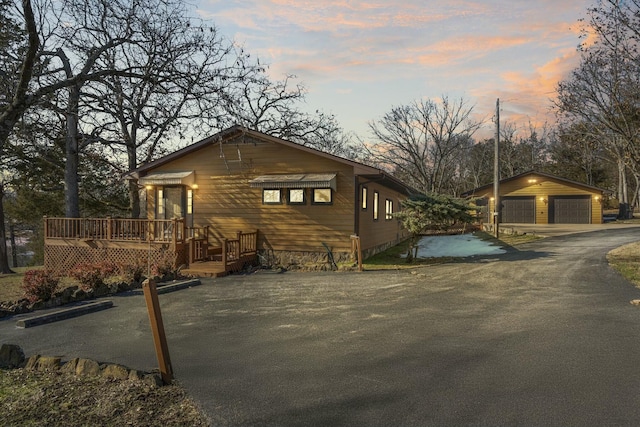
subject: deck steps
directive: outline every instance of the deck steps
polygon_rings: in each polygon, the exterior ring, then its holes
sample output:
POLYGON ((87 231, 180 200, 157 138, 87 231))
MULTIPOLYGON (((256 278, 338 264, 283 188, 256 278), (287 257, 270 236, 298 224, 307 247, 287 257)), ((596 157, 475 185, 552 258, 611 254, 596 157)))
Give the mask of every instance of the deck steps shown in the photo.
POLYGON ((228 273, 223 263, 219 261, 202 261, 200 262, 195 262, 189 265, 188 268, 182 270, 181 272, 185 275, 196 277, 221 277, 227 275, 228 273))

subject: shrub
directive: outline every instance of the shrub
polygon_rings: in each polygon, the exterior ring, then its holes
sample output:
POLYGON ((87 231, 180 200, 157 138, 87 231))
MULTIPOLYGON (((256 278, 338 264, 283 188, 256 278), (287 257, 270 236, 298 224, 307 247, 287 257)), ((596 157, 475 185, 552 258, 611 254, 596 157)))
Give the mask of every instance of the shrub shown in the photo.
POLYGON ((177 271, 175 264, 175 255, 171 252, 167 251, 163 251, 161 255, 158 260, 151 265, 151 276, 164 277, 168 275, 175 275, 177 271))
POLYGON ((138 258, 132 263, 126 263, 120 265, 119 271, 124 281, 129 284, 137 284, 141 282, 146 272, 148 267, 148 261, 144 258, 138 258))
POLYGON ((49 301, 57 289, 59 282, 59 278, 54 275, 55 274, 48 270, 27 270, 24 275, 22 288, 23 288, 25 296, 30 302, 43 301, 49 301))
POLYGON ((117 275, 119 271, 118 267, 115 263, 108 261, 102 261, 104 262, 92 263, 85 263, 77 264, 68 274, 79 282, 83 290, 94 290, 104 284, 106 278, 117 275))

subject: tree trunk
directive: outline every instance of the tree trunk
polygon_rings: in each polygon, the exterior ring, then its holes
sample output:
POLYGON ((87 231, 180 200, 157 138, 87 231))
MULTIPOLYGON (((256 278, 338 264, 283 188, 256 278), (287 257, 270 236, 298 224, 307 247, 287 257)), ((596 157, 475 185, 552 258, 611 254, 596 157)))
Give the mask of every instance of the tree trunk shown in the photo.
POLYGON ((130 180, 128 185, 129 189, 129 200, 130 206, 131 218, 140 218, 140 197, 138 185, 136 180, 130 180))
POLYGON ((78 120, 80 89, 78 85, 74 85, 69 88, 69 99, 66 114, 67 127, 66 144, 65 179, 65 215, 69 218, 80 218, 79 195, 78 170, 79 164, 79 143, 78 120))
POLYGON ((5 221, 3 201, 4 197, 4 190, 0 184, 0 274, 11 274, 15 272, 11 270, 8 261, 8 254, 6 240, 6 236, 5 221))
POLYGON ((626 177, 626 170, 623 159, 619 158, 617 162, 618 170, 618 188, 619 210, 618 219, 628 219, 629 215, 628 196, 627 184, 626 177))
MULTIPOLYGON (((131 214, 131 218, 140 218, 140 195, 137 180, 130 179, 128 182, 129 206, 131 214)), ((136 150, 135 141, 131 141, 133 142, 129 142, 127 149, 128 161, 128 166, 130 171, 137 168, 137 155, 136 150)))
POLYGON ((12 222, 9 226, 10 242, 11 246, 12 258, 12 264, 14 268, 19 266, 18 265, 18 256, 16 243, 15 236, 15 228, 12 222))

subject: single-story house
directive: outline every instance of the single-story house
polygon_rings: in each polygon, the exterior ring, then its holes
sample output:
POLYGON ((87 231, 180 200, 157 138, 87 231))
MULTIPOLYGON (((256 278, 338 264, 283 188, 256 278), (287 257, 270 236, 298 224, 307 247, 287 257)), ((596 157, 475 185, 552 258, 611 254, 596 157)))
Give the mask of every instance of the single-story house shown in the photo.
MULTIPOLYGON (((501 204, 501 223, 556 224, 598 224, 603 222, 603 208, 602 199, 607 191, 602 189, 542 172, 530 171, 499 181, 499 197, 501 204)), ((494 210, 494 195, 493 182, 486 185, 464 193, 462 197, 477 198, 476 204, 482 206, 483 220, 491 223, 494 210)))
POLYGON ((351 235, 359 236, 364 258, 407 239, 410 235, 393 216, 403 200, 417 191, 382 170, 239 126, 234 126, 138 168, 129 174, 146 190, 147 216, 149 220, 184 218, 187 227, 208 227, 209 245, 215 246, 238 231, 258 231, 257 249, 263 260, 275 265, 300 265, 326 262, 330 254, 337 262, 348 259, 352 252, 351 235))

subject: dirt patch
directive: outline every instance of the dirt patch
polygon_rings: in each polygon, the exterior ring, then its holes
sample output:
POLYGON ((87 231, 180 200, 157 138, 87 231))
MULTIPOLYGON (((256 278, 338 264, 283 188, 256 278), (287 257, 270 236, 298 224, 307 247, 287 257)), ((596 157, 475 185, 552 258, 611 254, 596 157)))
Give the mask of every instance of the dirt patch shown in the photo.
POLYGON ((158 387, 135 381, 109 379, 101 377, 82 377, 60 371, 44 372, 21 369, 0 370, 0 407, 2 407, 2 424, 19 426, 85 426, 89 425, 112 426, 210 426, 209 420, 179 385, 158 387))

